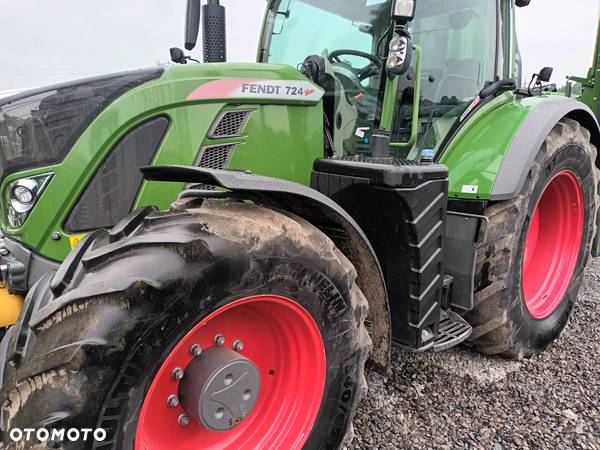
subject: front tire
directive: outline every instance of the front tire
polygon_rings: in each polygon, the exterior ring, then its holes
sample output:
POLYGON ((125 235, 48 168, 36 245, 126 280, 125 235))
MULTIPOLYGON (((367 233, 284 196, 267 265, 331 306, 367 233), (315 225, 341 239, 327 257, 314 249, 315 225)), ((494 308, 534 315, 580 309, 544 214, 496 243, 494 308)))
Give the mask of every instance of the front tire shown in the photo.
MULTIPOLYGON (((97 448, 143 450, 222 448, 265 448, 282 445, 287 448, 339 448, 346 439, 361 392, 365 390, 364 365, 371 343, 363 323, 369 306, 355 283, 356 271, 329 239, 305 221, 254 205, 207 201, 200 207, 181 207, 175 212, 150 214, 128 236, 100 233, 81 256, 65 263, 77 261, 74 279, 55 297, 48 288, 38 287, 27 302, 41 302, 30 323, 32 331, 24 358, 15 368, 6 364, 3 409, 6 431, 14 427, 101 428, 107 431, 105 442, 61 442, 63 449, 97 448), (205 370, 204 378, 219 379, 221 361, 233 354, 226 364, 242 364, 260 374, 240 391, 242 396, 226 395, 225 409, 202 399, 210 414, 199 417, 192 405, 200 401, 193 388, 182 390, 183 382, 205 370), (216 362, 194 363, 205 355, 222 351, 216 362), (175 373, 182 368, 184 379, 175 373)), ((243 382, 225 373, 222 389, 243 382)), ((222 391, 206 384, 212 396, 222 391)))
POLYGON ((596 212, 598 208, 598 170, 596 166, 596 149, 590 142, 590 133, 573 120, 565 118, 557 124, 542 146, 532 166, 522 191, 517 198, 492 204, 485 213, 489 220, 486 243, 479 248, 476 275, 475 308, 465 316, 474 328, 469 342, 479 351, 489 354, 500 354, 513 358, 529 356, 541 351, 558 338, 568 321, 583 281, 584 271, 591 253, 592 241, 596 232, 596 212))

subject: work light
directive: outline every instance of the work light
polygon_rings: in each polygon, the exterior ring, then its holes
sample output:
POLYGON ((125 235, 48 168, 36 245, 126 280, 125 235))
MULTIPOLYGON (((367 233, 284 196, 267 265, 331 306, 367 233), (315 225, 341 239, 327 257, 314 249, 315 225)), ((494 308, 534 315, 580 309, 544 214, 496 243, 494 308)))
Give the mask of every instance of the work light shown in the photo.
POLYGON ((392 11, 392 16, 393 18, 402 22, 409 22, 415 17, 416 0, 395 0, 392 11))
POLYGON ((406 71, 410 65, 412 48, 412 44, 410 38, 407 36, 396 36, 390 41, 389 48, 389 53, 386 66, 388 73, 392 75, 400 75, 406 72, 406 71))
POLYGON ((53 174, 44 174, 36 176, 19 179, 10 184, 7 191, 6 202, 8 206, 8 219, 11 227, 18 228, 22 226, 42 192, 53 174))

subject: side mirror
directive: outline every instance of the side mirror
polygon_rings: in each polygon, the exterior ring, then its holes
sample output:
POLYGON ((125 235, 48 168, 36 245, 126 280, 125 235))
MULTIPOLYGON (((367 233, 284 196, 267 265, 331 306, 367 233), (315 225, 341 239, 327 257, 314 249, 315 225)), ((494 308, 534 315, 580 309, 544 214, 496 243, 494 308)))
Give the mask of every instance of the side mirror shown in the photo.
POLYGON ((199 32, 200 22, 201 0, 188 0, 187 5, 186 15, 185 38, 185 48, 189 51, 195 48, 199 32))
POLYGON ((413 19, 415 15, 416 4, 416 0, 394 0, 392 4, 392 18, 397 21, 401 24, 405 24, 413 19))
POLYGON ((550 82, 553 72, 553 68, 551 67, 544 67, 540 72, 538 75, 538 82, 545 83, 546 83, 550 82))
POLYGON ((389 47, 389 53, 386 65, 387 73, 390 78, 404 74, 409 69, 412 58, 413 46, 412 41, 408 35, 402 35, 393 38, 390 42, 389 47))
POLYGON ((174 63, 181 64, 187 64, 187 59, 182 49, 175 47, 170 49, 170 53, 171 59, 174 63))

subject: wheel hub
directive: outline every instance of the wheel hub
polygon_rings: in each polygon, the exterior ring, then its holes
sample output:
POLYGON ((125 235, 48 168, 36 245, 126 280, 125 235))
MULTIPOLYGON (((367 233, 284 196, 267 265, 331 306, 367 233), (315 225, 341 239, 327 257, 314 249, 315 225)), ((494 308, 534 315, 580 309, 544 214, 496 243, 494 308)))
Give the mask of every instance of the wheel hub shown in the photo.
POLYGON ((233 350, 223 347, 213 347, 206 350, 199 356, 193 359, 187 367, 179 386, 179 396, 181 400, 181 404, 188 415, 206 428, 213 431, 227 431, 240 424, 252 410, 256 403, 260 389, 260 376, 257 367, 247 358, 233 350))
POLYGON ((216 310, 194 325, 168 352, 154 376, 143 401, 136 429, 134 450, 163 449, 192 450, 229 450, 269 448, 300 449, 305 444, 317 420, 325 389, 327 362, 324 344, 319 328, 309 312, 297 303, 285 297, 267 294, 251 296, 234 301, 216 310))

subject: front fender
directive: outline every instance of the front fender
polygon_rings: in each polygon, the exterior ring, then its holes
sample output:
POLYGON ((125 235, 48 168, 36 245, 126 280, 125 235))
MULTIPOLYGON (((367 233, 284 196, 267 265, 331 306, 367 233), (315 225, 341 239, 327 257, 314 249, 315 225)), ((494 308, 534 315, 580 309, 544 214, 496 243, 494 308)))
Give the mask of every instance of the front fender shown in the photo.
MULTIPOLYGON (((184 166, 154 166, 141 169, 146 179, 156 181, 164 181, 203 184, 222 187, 243 198, 293 214, 306 220, 327 235, 353 264, 357 272, 357 283, 367 298, 370 309, 368 320, 368 327, 373 343, 373 349, 370 359, 374 367, 385 373, 389 367, 391 343, 391 322, 387 292, 382 271, 374 250, 365 234, 347 212, 326 196, 310 188, 293 182, 236 171, 218 170, 184 166)), ((205 193, 190 190, 181 195, 202 197, 205 193)))

